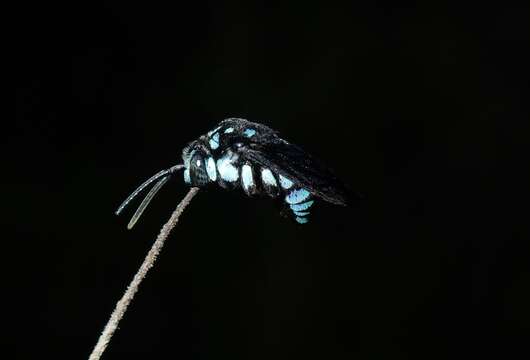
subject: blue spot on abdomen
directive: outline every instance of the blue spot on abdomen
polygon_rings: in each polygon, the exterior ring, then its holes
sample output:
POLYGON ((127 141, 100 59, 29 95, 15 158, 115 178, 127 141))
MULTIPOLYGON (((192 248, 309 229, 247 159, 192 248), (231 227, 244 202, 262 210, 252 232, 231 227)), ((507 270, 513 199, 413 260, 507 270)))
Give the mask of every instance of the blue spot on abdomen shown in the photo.
POLYGON ((276 187, 277 185, 276 178, 275 180, 274 176, 269 168, 264 168, 261 173, 262 181, 265 184, 276 187))
POLYGON ((253 174, 252 169, 248 164, 244 164, 241 170, 241 174, 243 187, 246 192, 248 192, 251 187, 254 186, 253 174))
POLYGON ((304 211, 310 208, 314 202, 314 200, 311 200, 306 202, 298 204, 291 204, 290 207, 293 211, 304 211))
POLYGON ((217 160, 217 169, 222 179, 229 182, 233 182, 239 179, 238 169, 232 164, 231 154, 225 154, 222 158, 217 160))
POLYGON ((292 191, 285 197, 285 201, 289 204, 296 204, 300 203, 305 200, 310 196, 310 192, 305 189, 296 189, 292 191))
POLYGON ((289 189, 291 186, 292 188, 293 183, 291 180, 285 177, 280 174, 279 175, 279 180, 282 188, 285 189, 289 189))
POLYGON ((296 217, 295 219, 298 223, 303 224, 307 223, 309 220, 307 218, 303 217, 296 217))

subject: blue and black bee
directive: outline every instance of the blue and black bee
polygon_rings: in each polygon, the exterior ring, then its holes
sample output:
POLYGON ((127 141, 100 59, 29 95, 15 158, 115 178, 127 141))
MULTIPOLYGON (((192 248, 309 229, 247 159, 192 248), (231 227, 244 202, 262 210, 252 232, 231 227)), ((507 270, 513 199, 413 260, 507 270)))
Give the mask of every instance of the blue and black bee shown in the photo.
POLYGON ((132 228, 155 194, 176 171, 183 169, 185 183, 194 187, 204 187, 215 183, 226 189, 235 189, 240 187, 249 196, 265 195, 278 200, 283 208, 282 213, 290 213, 296 222, 303 224, 307 223, 311 208, 317 199, 338 205, 345 205, 349 202, 350 194, 344 185, 333 175, 331 171, 297 146, 279 137, 277 132, 267 126, 238 118, 231 118, 221 121, 217 127, 186 146, 182 153, 183 163, 158 173, 145 182, 127 198, 115 213, 120 213, 135 196, 155 180, 159 180, 146 197, 129 223, 128 228, 132 228))

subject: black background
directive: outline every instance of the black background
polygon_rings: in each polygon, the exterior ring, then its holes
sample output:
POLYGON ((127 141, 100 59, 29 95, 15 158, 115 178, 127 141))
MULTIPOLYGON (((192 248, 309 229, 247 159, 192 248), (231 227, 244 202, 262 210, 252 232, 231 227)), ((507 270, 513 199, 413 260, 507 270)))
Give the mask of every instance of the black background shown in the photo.
POLYGON ((346 4, 299 2, 279 3, 186 1, 164 6, 145 3, 84 3, 30 6, 19 11, 17 25, 12 30, 17 87, 15 124, 4 117, 2 195, 3 265, 8 268, 2 285, 4 349, 14 349, 18 358, 87 358, 112 310, 164 222, 187 189, 179 177, 164 188, 132 232, 125 229, 130 214, 116 218, 112 212, 136 185, 157 171, 179 162, 182 147, 226 117, 242 117, 269 125, 329 164, 345 182, 365 196, 363 203, 347 209, 321 206, 308 226, 298 226, 280 217, 272 203, 216 189, 200 192, 182 218, 117 331, 103 358, 256 359, 409 359, 478 358, 488 354, 501 358, 527 358, 530 335, 530 243, 527 229, 528 207, 525 146, 529 139, 528 86, 529 9, 518 5, 474 5, 378 1, 346 4))

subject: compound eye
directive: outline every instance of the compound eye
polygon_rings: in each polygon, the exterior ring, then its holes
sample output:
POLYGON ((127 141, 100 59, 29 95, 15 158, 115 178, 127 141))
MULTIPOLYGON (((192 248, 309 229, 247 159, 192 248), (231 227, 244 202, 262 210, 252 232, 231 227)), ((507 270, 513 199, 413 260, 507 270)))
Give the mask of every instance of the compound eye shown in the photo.
POLYGON ((201 186, 205 185, 209 182, 209 178, 206 169, 203 157, 199 154, 195 154, 190 162, 190 173, 191 183, 196 186, 201 186))

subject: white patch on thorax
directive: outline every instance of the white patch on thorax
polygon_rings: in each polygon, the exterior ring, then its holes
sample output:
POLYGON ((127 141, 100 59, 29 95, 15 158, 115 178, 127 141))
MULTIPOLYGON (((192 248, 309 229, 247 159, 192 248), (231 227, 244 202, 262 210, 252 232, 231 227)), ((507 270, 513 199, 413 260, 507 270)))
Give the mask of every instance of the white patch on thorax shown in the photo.
POLYGON ((228 151, 223 157, 217 160, 217 169, 222 179, 229 182, 233 182, 237 181, 239 177, 238 170, 233 164, 238 160, 238 156, 230 151, 228 151))
POLYGON ((206 169, 209 177, 211 181, 216 181, 217 178, 216 167, 214 159, 211 157, 210 156, 207 160, 206 165, 206 169))

